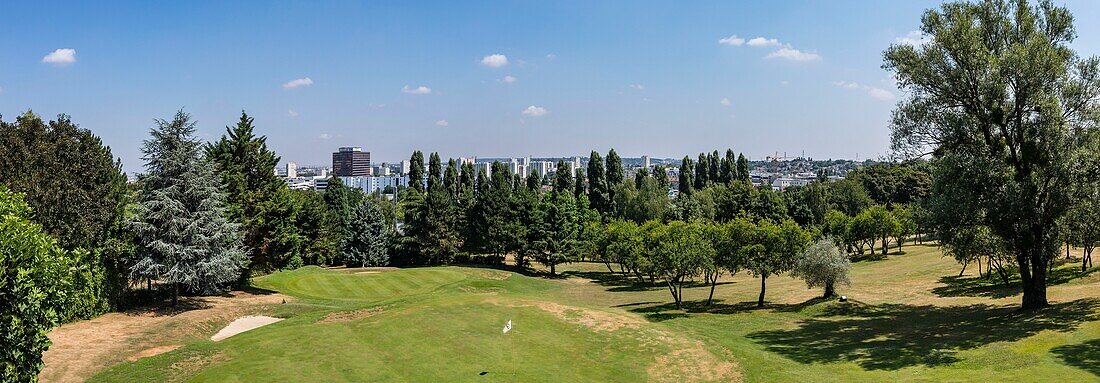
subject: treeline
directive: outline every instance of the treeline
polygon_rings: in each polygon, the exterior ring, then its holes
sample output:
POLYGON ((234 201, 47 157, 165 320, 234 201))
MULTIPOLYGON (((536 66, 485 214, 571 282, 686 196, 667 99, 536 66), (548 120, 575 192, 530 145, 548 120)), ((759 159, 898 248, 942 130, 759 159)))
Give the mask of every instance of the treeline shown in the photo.
POLYGON ((832 295, 834 281, 847 281, 848 253, 880 252, 884 256, 893 245, 899 251, 907 239, 920 231, 920 200, 926 197, 932 181, 924 163, 880 164, 854 172, 846 179, 831 181, 824 174, 808 186, 779 191, 751 185, 747 159, 728 150, 723 158, 717 151, 681 162, 678 197, 668 198, 669 180, 665 168, 637 169, 633 178, 627 179, 619 156, 613 149, 604 157, 592 151, 587 167, 573 173, 565 161, 558 161, 557 170, 544 179, 537 174, 512 174, 502 162, 491 163, 489 174, 450 160, 445 165, 437 153, 431 153, 425 166, 423 152, 413 152, 409 188, 398 190, 400 229, 390 234, 393 264, 485 263, 503 265, 510 256, 514 267, 527 268, 532 261, 546 266, 553 276, 559 264, 578 261, 603 261, 610 271, 643 281, 665 283, 679 306, 683 284, 701 280, 714 286, 720 274, 746 271, 761 279, 761 293, 757 303, 763 306, 767 277, 790 271, 832 295))

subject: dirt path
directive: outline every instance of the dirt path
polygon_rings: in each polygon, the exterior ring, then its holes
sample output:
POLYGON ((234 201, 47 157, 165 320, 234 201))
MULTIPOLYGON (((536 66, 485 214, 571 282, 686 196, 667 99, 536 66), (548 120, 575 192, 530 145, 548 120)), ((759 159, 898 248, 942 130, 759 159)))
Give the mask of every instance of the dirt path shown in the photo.
POLYGON ((53 330, 48 335, 53 344, 43 356, 45 366, 39 377, 41 382, 83 382, 99 371, 112 365, 129 360, 135 360, 170 351, 191 340, 208 337, 229 322, 241 316, 268 313, 273 305, 291 299, 281 294, 257 294, 237 291, 228 296, 186 298, 182 300, 178 309, 149 309, 107 314, 94 319, 67 324, 53 330))

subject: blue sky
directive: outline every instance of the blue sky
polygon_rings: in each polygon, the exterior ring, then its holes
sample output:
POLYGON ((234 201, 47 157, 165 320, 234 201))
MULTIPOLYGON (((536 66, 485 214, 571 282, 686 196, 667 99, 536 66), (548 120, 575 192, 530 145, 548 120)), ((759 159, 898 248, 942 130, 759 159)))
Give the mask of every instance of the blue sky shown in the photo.
MULTIPOLYGON (((168 118, 180 107, 195 116, 202 139, 213 140, 246 109, 283 161, 326 165, 337 146, 359 145, 372 152, 376 162, 403 160, 412 150, 439 151, 444 157, 477 156, 481 157, 581 155, 614 147, 622 156, 672 157, 730 147, 754 158, 783 152, 821 158, 877 157, 888 151, 889 113, 900 96, 888 73, 880 69, 882 50, 917 29, 922 11, 939 3, 918 1, 692 2, 621 1, 403 2, 340 2, 230 1, 136 2, 21 2, 4 4, 5 20, 0 27, 0 112, 7 121, 29 108, 46 118, 63 112, 102 137, 130 172, 141 171, 140 145, 155 118, 168 118)), ((1076 16, 1079 37, 1074 47, 1086 56, 1100 51, 1100 5, 1087 1, 1063 1, 1076 16)))

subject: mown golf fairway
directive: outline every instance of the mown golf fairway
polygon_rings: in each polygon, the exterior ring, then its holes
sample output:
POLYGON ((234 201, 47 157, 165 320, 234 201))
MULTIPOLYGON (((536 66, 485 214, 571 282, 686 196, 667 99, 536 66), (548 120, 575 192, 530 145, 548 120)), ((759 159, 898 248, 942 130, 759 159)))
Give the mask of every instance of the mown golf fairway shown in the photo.
POLYGON ((769 307, 759 310, 752 307, 758 281, 742 275, 726 278, 715 293, 716 302, 705 308, 706 287, 687 288, 688 309, 676 311, 663 287, 633 284, 608 274, 602 264, 574 264, 563 267, 566 278, 551 279, 482 268, 448 267, 371 271, 307 268, 257 278, 256 286, 296 298, 271 310, 286 320, 217 342, 198 340, 170 352, 114 366, 93 377, 98 382, 192 381, 204 382, 371 381, 426 382, 440 381, 519 382, 546 381, 572 382, 815 381, 1098 381, 1100 357, 1100 278, 1093 274, 1066 278, 1051 288, 1052 308, 1037 314, 1015 313, 1016 298, 1010 290, 953 279, 958 267, 932 247, 910 246, 907 254, 853 265, 853 286, 840 290, 856 301, 845 304, 813 300, 817 293, 782 275, 769 279, 769 307), (508 319, 515 327, 506 335, 501 330, 508 319))

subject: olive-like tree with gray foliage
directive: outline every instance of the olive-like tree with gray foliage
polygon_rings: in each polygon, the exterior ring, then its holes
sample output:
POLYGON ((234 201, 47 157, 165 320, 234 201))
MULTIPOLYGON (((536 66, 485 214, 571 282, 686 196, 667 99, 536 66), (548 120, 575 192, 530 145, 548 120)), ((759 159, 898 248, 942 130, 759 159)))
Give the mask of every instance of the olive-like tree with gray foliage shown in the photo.
POLYGON ((808 288, 824 288, 823 298, 829 298, 835 296, 835 286, 839 284, 850 285, 849 273, 850 269, 850 263, 847 255, 837 246, 832 238, 822 238, 811 245, 797 258, 789 275, 794 278, 800 279, 806 282, 808 288))

